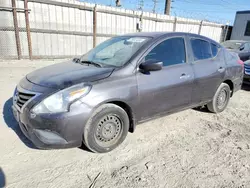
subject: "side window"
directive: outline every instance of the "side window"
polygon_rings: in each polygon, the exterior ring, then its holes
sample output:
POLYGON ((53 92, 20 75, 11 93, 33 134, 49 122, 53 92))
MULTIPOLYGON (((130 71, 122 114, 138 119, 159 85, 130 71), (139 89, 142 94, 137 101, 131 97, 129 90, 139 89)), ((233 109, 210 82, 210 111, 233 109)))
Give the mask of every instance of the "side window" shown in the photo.
POLYGON ((196 39, 191 39, 191 44, 194 56, 194 59, 197 60, 201 60, 211 58, 212 56, 210 45, 210 43, 204 40, 196 39))
POLYGON ((167 66, 171 65, 184 63, 186 62, 186 58, 185 43, 183 38, 179 37, 178 38, 174 38, 168 39, 162 42, 155 47, 149 52, 145 58, 145 60, 154 59, 163 62, 163 66, 167 66))
POLYGON ((240 49, 240 51, 244 52, 248 52, 249 51, 248 47, 249 49, 248 44, 249 43, 243 43, 245 44, 241 45, 239 49, 240 49))
POLYGON ((211 48, 213 57, 217 56, 219 50, 218 46, 212 43, 211 44, 211 48))
POLYGON ((248 52, 250 51, 250 43, 246 43, 245 45, 247 53, 248 52))
POLYGON ((247 36, 250 36, 250 21, 247 21, 246 27, 245 30, 245 34, 243 35, 247 36))

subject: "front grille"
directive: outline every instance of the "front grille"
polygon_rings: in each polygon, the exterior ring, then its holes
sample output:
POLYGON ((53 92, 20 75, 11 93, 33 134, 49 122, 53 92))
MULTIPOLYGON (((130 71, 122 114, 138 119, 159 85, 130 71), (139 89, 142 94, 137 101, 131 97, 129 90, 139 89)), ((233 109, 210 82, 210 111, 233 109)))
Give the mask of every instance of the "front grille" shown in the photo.
POLYGON ((36 95, 34 94, 21 92, 17 91, 16 96, 16 103, 18 107, 19 105, 20 109, 21 109, 26 102, 30 99, 36 95))
POLYGON ((244 66, 245 70, 245 74, 246 74, 250 75, 250 65, 246 65, 246 63, 244 66))

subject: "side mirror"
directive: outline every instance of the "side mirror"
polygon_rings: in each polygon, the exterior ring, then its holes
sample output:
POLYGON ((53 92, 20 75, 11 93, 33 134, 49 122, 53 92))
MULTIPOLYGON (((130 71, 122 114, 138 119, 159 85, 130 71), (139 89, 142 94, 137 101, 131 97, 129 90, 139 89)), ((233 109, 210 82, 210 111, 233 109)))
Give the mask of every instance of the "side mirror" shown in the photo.
POLYGON ((75 63, 79 63, 80 59, 78 58, 73 58, 72 62, 73 61, 75 63))
POLYGON ((144 62, 140 64, 139 68, 142 70, 147 72, 152 71, 156 71, 161 70, 163 66, 163 62, 157 61, 159 60, 150 59, 148 60, 147 60, 144 62))
POLYGON ((238 49, 241 51, 244 50, 244 46, 242 46, 238 49))

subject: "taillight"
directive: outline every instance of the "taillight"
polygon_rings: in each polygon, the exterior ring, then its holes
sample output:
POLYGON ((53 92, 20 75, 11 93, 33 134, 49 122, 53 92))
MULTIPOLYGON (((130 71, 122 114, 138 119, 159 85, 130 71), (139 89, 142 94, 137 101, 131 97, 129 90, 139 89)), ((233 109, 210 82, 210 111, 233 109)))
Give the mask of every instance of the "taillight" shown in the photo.
POLYGON ((238 61, 237 59, 237 63, 241 65, 243 68, 244 66, 244 62, 243 61, 239 59, 238 61))

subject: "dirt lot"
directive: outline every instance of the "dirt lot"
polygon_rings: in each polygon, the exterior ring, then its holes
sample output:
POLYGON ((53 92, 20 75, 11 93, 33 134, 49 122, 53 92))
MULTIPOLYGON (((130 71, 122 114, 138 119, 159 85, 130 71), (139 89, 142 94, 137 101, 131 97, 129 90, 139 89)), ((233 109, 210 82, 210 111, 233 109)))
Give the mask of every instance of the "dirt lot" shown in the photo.
POLYGON ((236 93, 232 99, 226 111, 218 115, 199 110, 188 110, 139 125, 134 133, 129 135, 123 144, 115 150, 106 154, 94 154, 78 148, 62 150, 38 150, 23 136, 11 113, 11 97, 16 84, 27 73, 37 68, 55 62, 43 61, 13 61, 9 62, 0 62, 0 104, 1 108, 0 129, 0 186, 13 187, 100 187, 104 188, 113 187, 202 187, 250 187, 250 87, 236 93))

